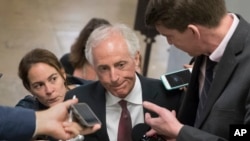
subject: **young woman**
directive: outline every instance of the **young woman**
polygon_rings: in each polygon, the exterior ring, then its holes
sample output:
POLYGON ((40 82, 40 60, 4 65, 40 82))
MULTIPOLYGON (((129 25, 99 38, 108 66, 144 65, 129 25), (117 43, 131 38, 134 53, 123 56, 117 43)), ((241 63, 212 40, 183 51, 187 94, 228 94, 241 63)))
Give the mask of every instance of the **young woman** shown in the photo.
POLYGON ((18 74, 21 79, 24 87, 32 94, 25 96, 25 98, 19 101, 16 106, 18 107, 22 107, 36 110, 37 111, 46 109, 64 101, 65 95, 67 91, 76 87, 90 82, 82 79, 76 78, 71 76, 67 76, 61 64, 55 55, 51 52, 49 50, 36 48, 38 49, 32 50, 25 55, 21 60, 19 67, 18 74))

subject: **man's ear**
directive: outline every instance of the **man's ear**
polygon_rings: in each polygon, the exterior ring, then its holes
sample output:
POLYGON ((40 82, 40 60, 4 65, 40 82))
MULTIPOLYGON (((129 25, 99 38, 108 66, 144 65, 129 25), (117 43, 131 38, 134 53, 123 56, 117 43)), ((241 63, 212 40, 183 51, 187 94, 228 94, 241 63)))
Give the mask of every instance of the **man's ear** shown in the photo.
POLYGON ((195 38, 200 39, 200 30, 199 29, 196 25, 190 24, 186 27, 189 28, 187 29, 191 31, 195 38))
POLYGON ((135 68, 136 72, 141 73, 142 71, 141 69, 142 65, 141 67, 142 63, 142 57, 139 51, 137 51, 134 59, 136 67, 135 65, 135 68))
POLYGON ((141 55, 139 51, 137 51, 135 57, 135 62, 136 66, 141 66, 141 55))

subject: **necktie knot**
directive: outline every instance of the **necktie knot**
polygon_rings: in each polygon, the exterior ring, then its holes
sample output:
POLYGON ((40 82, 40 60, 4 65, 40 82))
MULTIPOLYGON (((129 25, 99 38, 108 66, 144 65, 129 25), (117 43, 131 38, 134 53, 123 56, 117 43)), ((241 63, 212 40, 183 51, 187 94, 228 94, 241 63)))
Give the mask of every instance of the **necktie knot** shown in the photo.
POLYGON ((206 70, 213 69, 217 63, 217 62, 210 60, 208 56, 207 58, 206 65, 206 70))
POLYGON ((120 102, 119 100, 119 104, 123 110, 124 109, 127 107, 127 101, 123 100, 122 100, 120 102))
POLYGON ((206 73, 205 71, 206 75, 205 73, 205 79, 208 79, 210 82, 211 83, 213 79, 213 76, 214 68, 217 63, 218 62, 215 62, 209 59, 209 57, 207 57, 206 64, 206 73))

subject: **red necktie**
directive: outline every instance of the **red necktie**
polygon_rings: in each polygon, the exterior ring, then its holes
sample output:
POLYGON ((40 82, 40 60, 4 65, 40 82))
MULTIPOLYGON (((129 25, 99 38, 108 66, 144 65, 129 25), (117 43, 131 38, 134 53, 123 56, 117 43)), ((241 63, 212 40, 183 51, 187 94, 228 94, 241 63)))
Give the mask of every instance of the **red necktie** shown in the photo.
POLYGON ((119 103, 122 109, 121 115, 119 123, 118 132, 118 136, 117 141, 132 141, 132 133, 131 135, 132 126, 130 114, 127 108, 127 101, 121 100, 119 103))

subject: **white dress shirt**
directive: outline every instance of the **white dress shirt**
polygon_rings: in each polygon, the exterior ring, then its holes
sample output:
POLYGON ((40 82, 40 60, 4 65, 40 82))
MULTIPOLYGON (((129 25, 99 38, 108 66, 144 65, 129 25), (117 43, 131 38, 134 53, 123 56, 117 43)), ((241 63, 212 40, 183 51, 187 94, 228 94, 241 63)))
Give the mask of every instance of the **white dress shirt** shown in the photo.
MULTIPOLYGON (((118 102, 122 99, 119 98, 114 96, 109 92, 106 92, 106 121, 108 134, 110 141, 117 141, 118 129, 119 122, 122 109, 121 108, 118 102)), ((140 81, 137 75, 135 73, 136 77, 136 80, 135 85, 131 92, 128 94, 126 98, 123 99, 127 101, 127 107, 129 111, 131 116, 132 126, 133 128, 136 124, 143 123, 144 123, 144 116, 142 102, 142 90, 140 81)))

